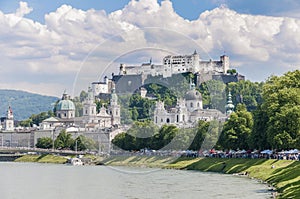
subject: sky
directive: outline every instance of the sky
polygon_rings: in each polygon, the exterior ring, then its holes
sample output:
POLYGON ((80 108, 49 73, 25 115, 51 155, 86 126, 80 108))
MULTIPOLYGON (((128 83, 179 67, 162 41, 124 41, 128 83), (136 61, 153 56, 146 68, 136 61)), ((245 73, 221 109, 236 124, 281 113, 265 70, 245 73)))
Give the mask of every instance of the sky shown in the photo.
POLYGON ((271 75, 281 75, 288 71, 300 69, 300 1, 296 0, 196 0, 131 0, 116 0, 112 1, 96 0, 58 0, 54 1, 46 0, 41 1, 35 0, 20 1, 10 0, 0 0, 0 89, 13 89, 60 97, 65 90, 72 95, 77 95, 82 90, 87 90, 91 82, 99 81, 105 76, 111 77, 112 73, 118 73, 119 63, 136 64, 147 62, 151 59, 154 63, 161 64, 163 56, 170 54, 192 54, 196 49, 202 60, 218 60, 224 53, 230 57, 231 68, 235 68, 248 79, 252 81, 264 81, 271 75))

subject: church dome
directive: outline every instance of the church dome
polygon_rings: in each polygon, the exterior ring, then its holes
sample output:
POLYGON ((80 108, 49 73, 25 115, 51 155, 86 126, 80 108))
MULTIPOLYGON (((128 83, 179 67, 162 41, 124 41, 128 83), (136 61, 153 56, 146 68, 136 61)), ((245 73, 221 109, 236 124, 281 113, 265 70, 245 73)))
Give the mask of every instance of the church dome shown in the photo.
POLYGON ((185 96, 185 100, 202 100, 202 96, 201 93, 196 90, 191 90, 187 92, 185 96))
POLYGON ((58 111, 71 110, 75 110, 75 106, 74 104, 69 98, 67 94, 64 94, 62 98, 56 106, 56 110, 58 111))

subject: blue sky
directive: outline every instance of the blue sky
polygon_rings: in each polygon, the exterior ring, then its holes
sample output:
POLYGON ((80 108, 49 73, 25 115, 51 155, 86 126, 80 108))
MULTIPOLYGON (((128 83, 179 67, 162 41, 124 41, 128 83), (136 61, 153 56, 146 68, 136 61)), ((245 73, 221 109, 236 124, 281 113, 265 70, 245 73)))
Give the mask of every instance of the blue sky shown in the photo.
MULTIPOLYGON (((226 0, 172 0, 173 6, 176 12, 181 16, 187 19, 193 20, 198 18, 199 14, 206 10, 210 10, 225 3, 229 8, 241 13, 260 15, 281 16, 285 14, 294 15, 296 11, 300 9, 300 1, 294 0, 226 0)), ((108 13, 121 9, 128 4, 128 0, 115 0, 111 1, 103 0, 55 0, 57 1, 45 0, 41 1, 37 0, 27 0, 29 5, 34 8, 34 11, 26 17, 42 22, 43 22, 45 13, 53 12, 59 7, 64 4, 68 4, 75 8, 86 10, 91 9, 104 10, 108 13)), ((19 0, 0 0, 0 6, 1 10, 5 13, 14 12, 18 7, 19 0)), ((161 2, 162 0, 157 1, 161 2)))
POLYGON ((170 1, 154 0, 127 1, 123 0, 106 1, 102 0, 59 0, 55 1, 45 0, 29 0, 21 2, 14 0, 0 0, 0 60, 0 89, 20 89, 43 94, 59 96, 66 89, 70 91, 77 92, 88 87, 90 82, 95 81, 104 76, 116 71, 120 62, 142 62, 152 57, 156 63, 161 63, 162 55, 170 53, 190 54, 196 48, 203 59, 211 58, 217 60, 224 51, 230 56, 231 66, 253 81, 265 81, 269 75, 280 75, 290 70, 299 69, 300 59, 300 1, 296 0, 177 0, 170 1))

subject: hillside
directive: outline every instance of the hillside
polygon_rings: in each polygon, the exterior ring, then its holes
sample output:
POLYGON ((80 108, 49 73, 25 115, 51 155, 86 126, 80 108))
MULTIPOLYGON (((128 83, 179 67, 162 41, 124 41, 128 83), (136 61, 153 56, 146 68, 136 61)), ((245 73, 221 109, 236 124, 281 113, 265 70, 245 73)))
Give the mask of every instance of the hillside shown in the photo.
POLYGON ((35 94, 23 91, 13 90, 4 90, 0 89, 0 116, 2 117, 6 116, 6 112, 9 104, 11 105, 13 112, 15 121, 16 120, 22 120, 26 119, 32 115, 32 114, 36 114, 53 109, 53 103, 55 103, 58 99, 57 97, 45 96, 37 94, 35 94))

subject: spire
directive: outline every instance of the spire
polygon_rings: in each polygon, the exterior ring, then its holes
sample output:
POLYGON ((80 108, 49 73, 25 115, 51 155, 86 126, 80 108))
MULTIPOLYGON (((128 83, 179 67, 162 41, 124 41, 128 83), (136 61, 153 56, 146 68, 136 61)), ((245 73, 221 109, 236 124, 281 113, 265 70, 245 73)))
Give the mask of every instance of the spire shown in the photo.
POLYGON ((192 78, 190 78, 190 82, 189 87, 190 85, 190 90, 194 90, 195 89, 195 85, 193 81, 192 82, 192 78))
POLYGON ((195 48, 193 55, 194 55, 198 54, 195 48))
POLYGON ((233 111, 235 106, 233 105, 231 92, 229 90, 228 97, 228 98, 226 106, 225 105, 226 110, 226 114, 227 116, 231 114, 233 111))
POLYGON ((8 107, 7 115, 7 119, 13 119, 13 112, 11 106, 8 107))

